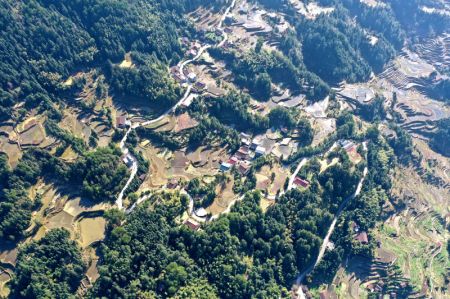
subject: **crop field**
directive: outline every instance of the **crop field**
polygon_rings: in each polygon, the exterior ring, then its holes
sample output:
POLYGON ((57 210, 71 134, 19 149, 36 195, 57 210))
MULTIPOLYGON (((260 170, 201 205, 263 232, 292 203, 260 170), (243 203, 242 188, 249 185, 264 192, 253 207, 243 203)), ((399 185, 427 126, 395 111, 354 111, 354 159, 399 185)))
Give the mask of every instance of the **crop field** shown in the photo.
POLYGON ((6 270, 2 270, 2 268, 0 268, 0 297, 5 298, 9 296, 10 291, 7 285, 7 284, 11 279, 11 274, 6 270))
POLYGON ((317 118, 319 119, 314 119, 312 122, 313 127, 315 132, 313 140, 312 145, 316 145, 320 143, 324 140, 325 140, 327 136, 335 131, 336 127, 336 122, 334 118, 317 118))
POLYGON ((124 59, 119 65, 119 67, 124 68, 130 68, 134 66, 132 60, 131 55, 130 53, 126 53, 124 59))
POLYGON ((257 183, 257 188, 263 191, 267 190, 268 196, 273 197, 283 188, 285 182, 289 175, 286 169, 281 166, 281 165, 277 163, 273 163, 272 168, 268 165, 263 166, 260 171, 256 173, 257 183), (274 178, 272 182, 271 178, 272 174, 274 174, 274 178))
POLYGON ((444 223, 440 222, 438 218, 422 213, 416 216, 414 211, 406 210, 402 213, 390 218, 380 231, 380 238, 383 248, 389 252, 392 252, 397 258, 396 262, 400 267, 406 277, 410 278, 411 282, 419 288, 427 279, 431 285, 440 286, 445 285, 445 278, 447 274, 448 254, 445 248, 445 228, 444 223))
POLYGON ((68 109, 69 110, 65 110, 64 116, 60 124, 61 128, 66 130, 70 132, 76 137, 81 138, 86 142, 88 142, 91 134, 91 130, 87 124, 86 125, 87 120, 83 120, 79 118, 77 111, 75 111, 68 109))
POLYGON ((46 136, 45 131, 41 124, 38 123, 20 133, 20 142, 22 147, 33 146, 37 146, 39 145, 45 140, 46 136))
POLYGON ((321 14, 328 14, 334 11, 334 7, 323 7, 319 5, 315 2, 309 2, 306 6, 303 1, 297 0, 291 0, 290 3, 296 8, 298 13, 305 16, 307 19, 314 20, 318 16, 321 14))
POLYGON ((216 193, 217 195, 212 205, 207 208, 207 211, 211 213, 213 216, 221 213, 225 211, 229 206, 235 197, 235 195, 232 189, 233 187, 234 182, 231 176, 229 182, 227 182, 223 184, 219 184, 216 189, 216 193))
POLYGON ((0 151, 4 153, 8 156, 8 160, 11 167, 15 167, 22 156, 22 152, 19 147, 16 143, 11 143, 7 137, 0 135, 0 151))
POLYGON ((82 218, 78 223, 79 237, 79 241, 82 247, 84 248, 92 244, 92 243, 103 239, 105 235, 106 221, 103 217, 94 217, 92 218, 82 218))

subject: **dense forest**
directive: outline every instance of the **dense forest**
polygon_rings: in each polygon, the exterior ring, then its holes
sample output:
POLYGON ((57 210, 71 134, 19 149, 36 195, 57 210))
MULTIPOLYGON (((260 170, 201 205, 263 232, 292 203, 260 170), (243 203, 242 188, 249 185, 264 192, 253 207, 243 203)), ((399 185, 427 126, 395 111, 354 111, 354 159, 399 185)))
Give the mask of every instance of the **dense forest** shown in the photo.
POLYGON ((51 100, 56 101, 64 97, 61 84, 71 73, 84 67, 103 66, 114 89, 120 95, 141 97, 150 103, 157 102, 162 105, 168 105, 178 93, 166 72, 161 71, 161 66, 179 60, 181 53, 181 46, 178 41, 180 33, 188 33, 192 30, 181 14, 185 11, 184 2, 176 1, 143 1, 123 2, 112 0, 87 0, 69 1, 35 0, 23 2, 8 0, 0 3, 0 20, 2 33, 0 37, 0 117, 2 121, 15 117, 12 108, 17 102, 25 102, 25 107, 37 107, 51 100), (120 71, 110 65, 122 60, 126 52, 133 51, 140 67, 131 71, 120 71), (148 57, 140 58, 141 55, 153 55, 147 62, 148 57), (153 86, 146 90, 143 86, 153 86))
POLYGON ((68 231, 64 229, 56 229, 47 233, 43 238, 38 241, 33 241, 21 248, 17 261, 16 274, 12 282, 12 296, 19 298, 76 298, 75 294, 83 277, 86 266, 82 259, 80 248, 75 241, 70 240, 70 235, 68 231))
POLYGON ((317 253, 319 246, 338 204, 355 190, 359 174, 351 172, 348 162, 344 165, 331 168, 319 176, 311 189, 302 192, 294 190, 283 196, 266 214, 262 213, 259 205, 260 193, 249 193, 242 202, 233 207, 231 213, 205 226, 204 231, 194 232, 176 224, 176 217, 185 210, 187 203, 180 196, 166 194, 156 201, 162 203, 152 208, 143 206, 128 217, 125 226, 110 226, 108 238, 102 253, 105 259, 100 269, 102 275, 94 287, 93 292, 96 296, 117 297, 134 297, 146 294, 161 297, 177 297, 179 292, 194 282, 198 288, 205 288, 222 298, 237 298, 286 296, 290 284, 298 271, 307 267, 317 253), (253 262, 246 262, 247 258, 253 262))
POLYGON ((444 120, 440 120, 437 124, 437 130, 433 135, 431 140, 431 144, 433 148, 437 150, 439 152, 448 157, 450 157, 450 119, 442 119, 444 120))

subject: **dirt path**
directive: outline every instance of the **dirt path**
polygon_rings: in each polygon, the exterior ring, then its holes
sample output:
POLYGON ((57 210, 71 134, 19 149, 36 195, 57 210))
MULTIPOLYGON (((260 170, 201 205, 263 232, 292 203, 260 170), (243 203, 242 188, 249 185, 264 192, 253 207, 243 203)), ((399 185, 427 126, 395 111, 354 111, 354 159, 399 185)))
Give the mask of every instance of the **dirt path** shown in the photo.
POLYGON ((293 185, 295 178, 300 170, 309 160, 308 158, 303 158, 292 175, 291 176, 289 180, 288 187, 287 186, 287 191, 291 190, 293 187, 293 185))
MULTIPOLYGON (((124 194, 135 177, 137 173, 138 165, 137 159, 130 153, 128 148, 126 147, 126 143, 129 133, 133 130, 141 126, 145 126, 159 121, 171 113, 188 98, 192 90, 192 84, 190 81, 186 90, 183 96, 176 104, 161 115, 155 119, 131 125, 123 138, 120 143, 120 147, 122 154, 128 157, 132 160, 131 173, 129 178, 126 184, 117 197, 116 204, 119 209, 123 211, 123 200, 124 194)), ((228 40, 228 35, 223 31, 222 26, 226 16, 235 5, 236 1, 237 0, 233 0, 229 7, 225 11, 217 28, 222 32, 223 38, 221 42, 216 46, 220 47, 228 40)), ((197 60, 201 57, 205 50, 211 47, 211 45, 203 45, 200 49, 197 55, 191 59, 186 60, 182 61, 178 64, 182 73, 184 68, 184 67, 189 64, 197 60)), ((139 203, 147 199, 149 196, 145 196, 136 201, 139 203)), ((130 212, 135 208, 134 204, 129 211, 130 212)))
MULTIPOLYGON (((368 167, 364 167, 363 176, 360 181, 354 193, 342 202, 331 224, 321 246, 319 253, 315 262, 303 272, 298 275, 292 289, 297 288, 297 298, 305 299, 306 298, 304 294, 302 289, 301 284, 304 278, 319 264, 323 257, 325 252, 331 236, 334 230, 336 224, 342 212, 345 208, 348 202, 353 199, 359 195, 362 189, 365 178, 368 172, 368 167)), ((366 141, 363 144, 365 150, 367 150, 366 141)))

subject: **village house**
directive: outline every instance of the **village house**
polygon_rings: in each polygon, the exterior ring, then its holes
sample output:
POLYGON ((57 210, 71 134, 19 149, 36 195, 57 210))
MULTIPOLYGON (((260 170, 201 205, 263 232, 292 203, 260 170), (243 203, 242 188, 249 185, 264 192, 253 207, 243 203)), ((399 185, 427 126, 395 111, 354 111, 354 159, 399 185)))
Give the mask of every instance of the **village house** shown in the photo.
POLYGON ((170 73, 173 74, 179 74, 180 72, 180 68, 178 66, 174 66, 170 68, 170 73))
POLYGON ((250 140, 245 138, 241 138, 241 144, 245 145, 245 146, 249 147, 251 143, 250 144, 250 140))
POLYGON ((225 172, 230 170, 233 165, 227 162, 222 162, 220 166, 220 171, 225 172))
POLYGON ((198 209, 193 213, 198 217, 203 218, 207 216, 208 214, 206 210, 202 207, 198 209))
POLYGON ((197 55, 197 51, 194 49, 190 49, 189 51, 188 49, 187 55, 191 57, 195 57, 197 55))
POLYGON ((199 50, 201 48, 201 44, 197 41, 195 41, 191 43, 191 49, 199 50))
POLYGON ((238 170, 241 175, 246 176, 250 170, 251 166, 251 163, 249 161, 245 160, 241 162, 240 162, 238 166, 238 170))
POLYGON ((289 133, 289 129, 286 127, 281 127, 280 130, 283 134, 288 134, 289 133))
POLYGON ((242 133, 242 131, 239 135, 242 145, 243 144, 248 147, 249 145, 250 147, 251 141, 250 143, 251 136, 245 133, 242 133))
POLYGON ((194 84, 193 91, 199 93, 200 93, 207 89, 206 84, 202 82, 198 81, 194 84))
POLYGON ((345 140, 340 142, 341 146, 346 152, 350 152, 351 151, 355 148, 356 148, 356 146, 353 142, 348 140, 345 140))
POLYGON ((261 146, 257 146, 255 150, 255 157, 257 157, 262 156, 266 154, 266 150, 265 148, 261 146))
POLYGON ((188 45, 189 43, 189 38, 187 37, 182 37, 181 41, 183 45, 188 45))
POLYGON ((247 146, 241 146, 235 154, 236 157, 242 160, 245 160, 249 158, 249 150, 247 146))
POLYGON ((177 188, 179 183, 178 179, 174 178, 172 178, 172 180, 171 178, 167 184, 167 188, 169 189, 173 189, 177 188))
POLYGON ((174 74, 171 76, 175 79, 174 80, 181 84, 184 83, 188 82, 187 81, 187 79, 184 75, 180 74, 174 74))
POLYGON ((368 243, 368 236, 366 232, 364 231, 360 231, 362 232, 357 233, 355 237, 354 238, 355 240, 364 245, 367 245, 368 243))
POLYGON ((194 231, 198 231, 200 228, 200 224, 196 221, 190 218, 186 220, 185 220, 184 224, 192 230, 194 231))
POLYGON ((191 74, 191 71, 189 67, 184 67, 182 71, 182 74, 187 77, 190 72, 191 74))
POLYGON ((117 128, 125 128, 127 123, 127 119, 126 116, 122 115, 124 116, 120 116, 116 117, 116 124, 117 128))
POLYGON ((133 164, 133 160, 130 155, 127 155, 123 156, 122 160, 126 165, 129 169, 133 164))
POLYGON ((228 161, 229 164, 234 165, 238 163, 239 161, 239 160, 236 156, 232 156, 228 161))
POLYGON ((259 145, 260 147, 261 141, 256 139, 257 138, 254 138, 251 143, 250 148, 250 149, 255 150, 259 145))
POLYGON ((302 187, 306 188, 311 184, 306 180, 302 179, 298 177, 295 177, 294 182, 293 180, 294 185, 296 185, 298 187, 302 187))
POLYGON ((188 74, 187 77, 190 82, 195 82, 197 79, 197 75, 194 73, 192 72, 188 74))

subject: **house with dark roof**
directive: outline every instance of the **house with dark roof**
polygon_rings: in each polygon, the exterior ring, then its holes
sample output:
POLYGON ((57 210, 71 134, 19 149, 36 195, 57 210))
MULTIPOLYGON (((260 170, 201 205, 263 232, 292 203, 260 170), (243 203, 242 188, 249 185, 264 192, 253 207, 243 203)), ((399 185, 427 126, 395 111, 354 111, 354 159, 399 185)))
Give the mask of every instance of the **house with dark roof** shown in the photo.
POLYGON ((206 84, 200 81, 198 81, 194 84, 194 88, 198 91, 202 91, 206 89, 207 88, 206 84))
POLYGON ((261 146, 257 146, 255 150, 255 156, 257 157, 262 156, 266 154, 266 150, 265 148, 261 146))
POLYGON ((235 154, 236 157, 242 160, 245 160, 249 158, 249 150, 247 146, 241 146, 235 154))

